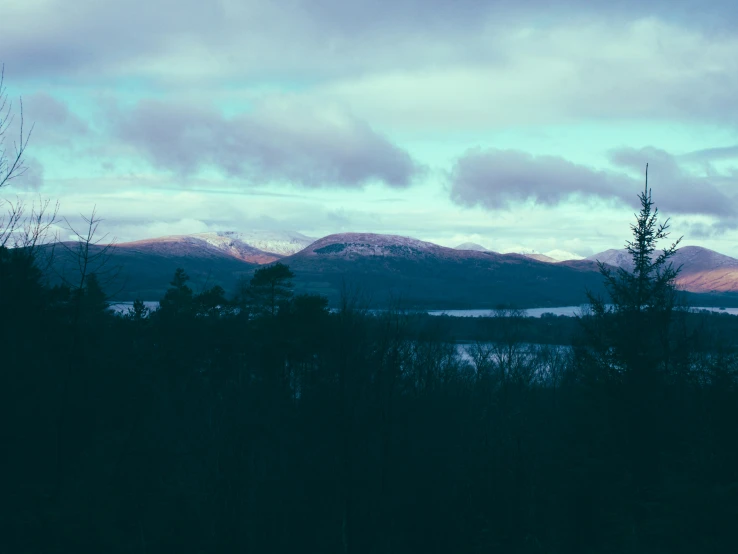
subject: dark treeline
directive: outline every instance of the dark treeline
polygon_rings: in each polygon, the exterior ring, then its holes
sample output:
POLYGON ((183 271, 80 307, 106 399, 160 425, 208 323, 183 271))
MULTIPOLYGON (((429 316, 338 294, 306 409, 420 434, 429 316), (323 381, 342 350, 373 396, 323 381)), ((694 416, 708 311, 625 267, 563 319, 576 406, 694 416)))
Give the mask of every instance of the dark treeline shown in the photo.
POLYGON ((157 311, 149 314, 141 301, 124 317, 109 313, 101 278, 94 272, 83 273, 78 283, 48 287, 35 249, 0 248, 0 314, 2 438, 0 551, 21 553, 292 552, 382 553, 435 552, 616 553, 735 552, 738 515, 738 359, 734 348, 705 324, 725 318, 689 315, 675 306, 668 254, 654 261, 640 255, 666 234, 654 226, 649 196, 644 193, 632 250, 637 262, 634 274, 604 272, 614 309, 592 297, 592 313, 580 320, 543 318, 535 325, 553 325, 565 340, 543 341, 530 334, 529 321, 516 316, 461 323, 491 326, 462 356, 452 341, 448 319, 408 314, 398 309, 374 314, 348 286, 335 313, 321 296, 291 294, 289 267, 278 264, 260 269, 229 299, 219 286, 193 292, 184 271, 177 271, 157 311), (552 342, 572 347, 531 347, 525 342, 552 342))
MULTIPOLYGON (((506 308, 500 308, 489 312, 485 317, 455 317, 444 315, 435 315, 417 314, 412 324, 416 327, 433 326, 447 340, 459 342, 502 342, 509 333, 509 327, 512 317, 523 312, 506 308)), ((711 312, 706 309, 695 312, 679 312, 680 324, 684 325, 687 334, 704 338, 691 346, 696 349, 713 350, 718 344, 722 348, 738 347, 738 317, 722 312, 711 312)), ((517 341, 538 344, 563 345, 571 346, 576 343, 582 325, 577 317, 545 313, 540 317, 526 317, 516 320, 515 336, 517 341)))

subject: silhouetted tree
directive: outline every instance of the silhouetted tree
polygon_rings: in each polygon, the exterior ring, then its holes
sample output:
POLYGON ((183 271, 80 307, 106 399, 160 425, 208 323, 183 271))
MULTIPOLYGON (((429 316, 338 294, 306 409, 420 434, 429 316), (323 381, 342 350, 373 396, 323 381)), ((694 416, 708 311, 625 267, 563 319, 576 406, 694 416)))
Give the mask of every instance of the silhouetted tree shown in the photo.
POLYGON ((84 301, 85 307, 90 313, 95 314, 104 313, 108 306, 106 293, 103 290, 100 284, 96 273, 90 273, 86 278, 84 290, 84 301))
POLYGON ((658 211, 653 205, 646 169, 646 185, 639 197, 641 208, 632 227, 633 239, 625 244, 632 261, 632 268, 612 269, 598 261, 609 298, 609 305, 602 299, 589 294, 591 314, 582 318, 585 341, 577 350, 577 366, 590 374, 586 381, 599 384, 590 394, 610 416, 602 423, 603 433, 614 433, 608 441, 617 442, 619 435, 627 437, 618 449, 623 458, 622 462, 632 479, 623 489, 633 507, 632 516, 634 520, 632 539, 635 545, 647 540, 650 533, 648 507, 657 496, 663 474, 659 466, 666 444, 664 429, 670 424, 664 415, 670 412, 667 400, 669 366, 672 358, 672 317, 677 300, 675 280, 680 268, 674 268, 669 260, 674 255, 681 238, 654 257, 658 241, 668 238, 669 220, 658 224, 658 211))
POLYGON ((220 285, 216 285, 203 291, 194 297, 194 302, 196 306, 197 314, 204 315, 211 317, 217 317, 232 314, 234 306, 233 303, 226 298, 225 290, 220 285))
POLYGON ((668 337, 677 299, 675 281, 680 268, 674 268, 669 261, 676 251, 680 238, 656 257, 653 256, 658 241, 668 238, 669 219, 658 225, 658 209, 653 207, 651 192, 648 188, 646 168, 646 187, 639 197, 641 209, 632 226, 633 240, 627 241, 626 248, 632 259, 632 270, 621 267, 614 270, 598 261, 609 297, 609 307, 602 298, 588 294, 593 314, 599 321, 592 326, 605 324, 607 329, 604 338, 606 345, 600 345, 600 350, 607 353, 610 368, 616 375, 640 381, 653 378, 656 371, 667 371, 670 357, 668 337))
MULTIPOLYGON (((0 197, 0 208, 4 213, 0 215, 0 247, 19 249, 13 256, 16 263, 20 261, 19 255, 25 256, 38 267, 40 261, 48 262, 54 249, 47 250, 46 260, 40 260, 37 248, 48 241, 58 213, 58 203, 52 208, 48 200, 35 201, 29 206, 20 200, 13 201, 0 197)), ((24 127, 24 116, 22 98, 20 100, 18 139, 14 140, 12 152, 8 144, 8 131, 15 118, 4 83, 4 64, 0 69, 0 190, 10 185, 12 181, 23 176, 27 169, 24 157, 34 126, 25 134, 24 127)), ((2 294, 2 285, 0 281, 0 294, 2 294)))
POLYGON ((294 273, 284 264, 277 262, 276 264, 256 270, 250 283, 254 298, 271 316, 275 315, 278 307, 281 302, 288 300, 292 297, 292 290, 293 285, 290 280, 294 277, 294 273))
POLYGON ((135 299, 133 303, 132 307, 127 310, 125 317, 132 321, 137 323, 142 321, 149 317, 150 311, 143 301, 139 299, 135 299))
POLYGON ((187 284, 189 277, 182 268, 177 268, 174 275, 169 288, 160 302, 158 313, 164 317, 172 317, 192 314, 194 309, 194 297, 192 289, 187 284))
POLYGON ((23 175, 26 170, 23 157, 34 126, 24 135, 24 119, 22 99, 20 101, 20 114, 19 137, 18 141, 14 141, 14 151, 10 151, 5 142, 8 129, 14 119, 12 104, 8 102, 8 96, 4 84, 4 64, 0 69, 0 188, 2 188, 13 180, 23 175))

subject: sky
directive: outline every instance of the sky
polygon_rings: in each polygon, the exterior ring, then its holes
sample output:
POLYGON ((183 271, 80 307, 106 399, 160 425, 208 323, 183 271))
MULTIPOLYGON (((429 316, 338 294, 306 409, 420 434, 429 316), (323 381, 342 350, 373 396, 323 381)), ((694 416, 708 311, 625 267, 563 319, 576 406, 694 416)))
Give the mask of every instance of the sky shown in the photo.
POLYGON ((27 172, 0 192, 5 198, 59 200, 60 214, 73 224, 94 208, 103 219, 100 230, 120 242, 174 234, 261 229, 298 231, 314 237, 341 232, 397 233, 448 246, 470 241, 498 251, 563 249, 584 256, 625 245, 648 165, 654 203, 671 223, 672 237, 738 257, 738 3, 726 0, 608 0, 454 0, 283 0, 276 2, 245 0, 130 0, 116 3, 93 0, 5 0, 0 9, 0 61, 5 67, 5 87, 16 112, 22 97, 25 124, 35 124, 27 152, 27 172))

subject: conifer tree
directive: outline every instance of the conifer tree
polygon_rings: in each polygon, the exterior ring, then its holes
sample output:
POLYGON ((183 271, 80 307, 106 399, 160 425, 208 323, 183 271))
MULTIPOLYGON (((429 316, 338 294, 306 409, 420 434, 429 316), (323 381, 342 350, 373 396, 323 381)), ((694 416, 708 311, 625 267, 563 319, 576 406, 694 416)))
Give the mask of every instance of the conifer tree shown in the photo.
POLYGON ((145 320, 150 315, 150 311, 141 299, 134 300, 132 308, 129 308, 127 313, 125 317, 131 321, 139 323, 145 320))
POLYGON ((276 315, 276 311, 278 306, 281 302, 289 300, 292 296, 292 290, 293 284, 290 280, 295 276, 286 264, 279 263, 256 270, 250 284, 253 295, 262 306, 262 308, 272 316, 276 315))
POLYGON ((669 238, 669 218, 658 224, 658 208, 654 207, 651 191, 648 187, 648 166, 646 166, 646 185, 639 197, 641 209, 631 227, 633 239, 626 242, 626 249, 632 261, 632 269, 622 267, 614 269, 598 261, 599 270, 603 276, 609 299, 609 305, 601 298, 588 293, 594 319, 589 321, 590 338, 605 337, 609 344, 600 344, 600 352, 607 355, 609 366, 622 376, 635 372, 641 376, 659 369, 668 369, 669 351, 668 336, 674 310, 677 306, 677 293, 675 280, 681 268, 674 267, 670 260, 676 253, 681 237, 657 255, 657 242, 669 238), (604 333, 594 333, 595 328, 602 330, 602 324, 608 330, 604 333))
POLYGON ((104 312, 108 307, 106 294, 102 288, 96 273, 91 273, 86 277, 86 281, 84 291, 84 301, 87 311, 91 314, 99 314, 104 312))
POLYGON ((159 311, 164 315, 182 315, 193 312, 194 304, 193 291, 187 284, 189 277, 182 268, 177 268, 169 288, 160 302, 160 307, 159 311))

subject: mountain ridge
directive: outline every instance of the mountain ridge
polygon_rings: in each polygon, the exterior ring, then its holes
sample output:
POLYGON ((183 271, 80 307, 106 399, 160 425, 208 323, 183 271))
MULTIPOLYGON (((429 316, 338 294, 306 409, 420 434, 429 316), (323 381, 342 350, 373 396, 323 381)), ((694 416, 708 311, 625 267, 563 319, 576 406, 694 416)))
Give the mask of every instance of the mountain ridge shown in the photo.
MULTIPOLYGON (((738 292, 738 260, 715 251, 699 246, 685 246, 677 249, 670 262, 676 267, 681 267, 675 283, 681 288, 687 291, 696 293, 731 292, 738 292)), ((610 249, 586 258, 593 261, 597 260, 616 267, 621 267, 630 271, 634 267, 627 249, 610 249)), ((653 252, 652 259, 660 255, 664 250, 657 250, 653 252)))
MULTIPOLYGON (((113 257, 129 266, 128 274, 132 282, 127 299, 144 296, 151 299, 163 294, 176 267, 184 267, 199 287, 208 282, 217 283, 231 290, 239 276, 249 277, 258 266, 281 261, 290 266, 297 275, 297 291, 325 294, 335 301, 345 279, 358 283, 376 297, 388 294, 402 295, 419 305, 455 308, 509 303, 539 307, 584 302, 583 289, 600 287, 602 282, 595 259, 616 266, 627 267, 628 257, 625 249, 611 249, 581 260, 556 261, 541 255, 514 253, 502 254, 485 249, 451 248, 406 236, 369 233, 338 233, 315 240, 299 233, 221 232, 168 236, 117 244, 113 257), (255 243, 273 251, 257 249, 255 243)), ((738 293, 738 260, 701 247, 682 247, 674 258, 676 265, 683 264, 677 283, 684 290, 696 293, 738 293)))

